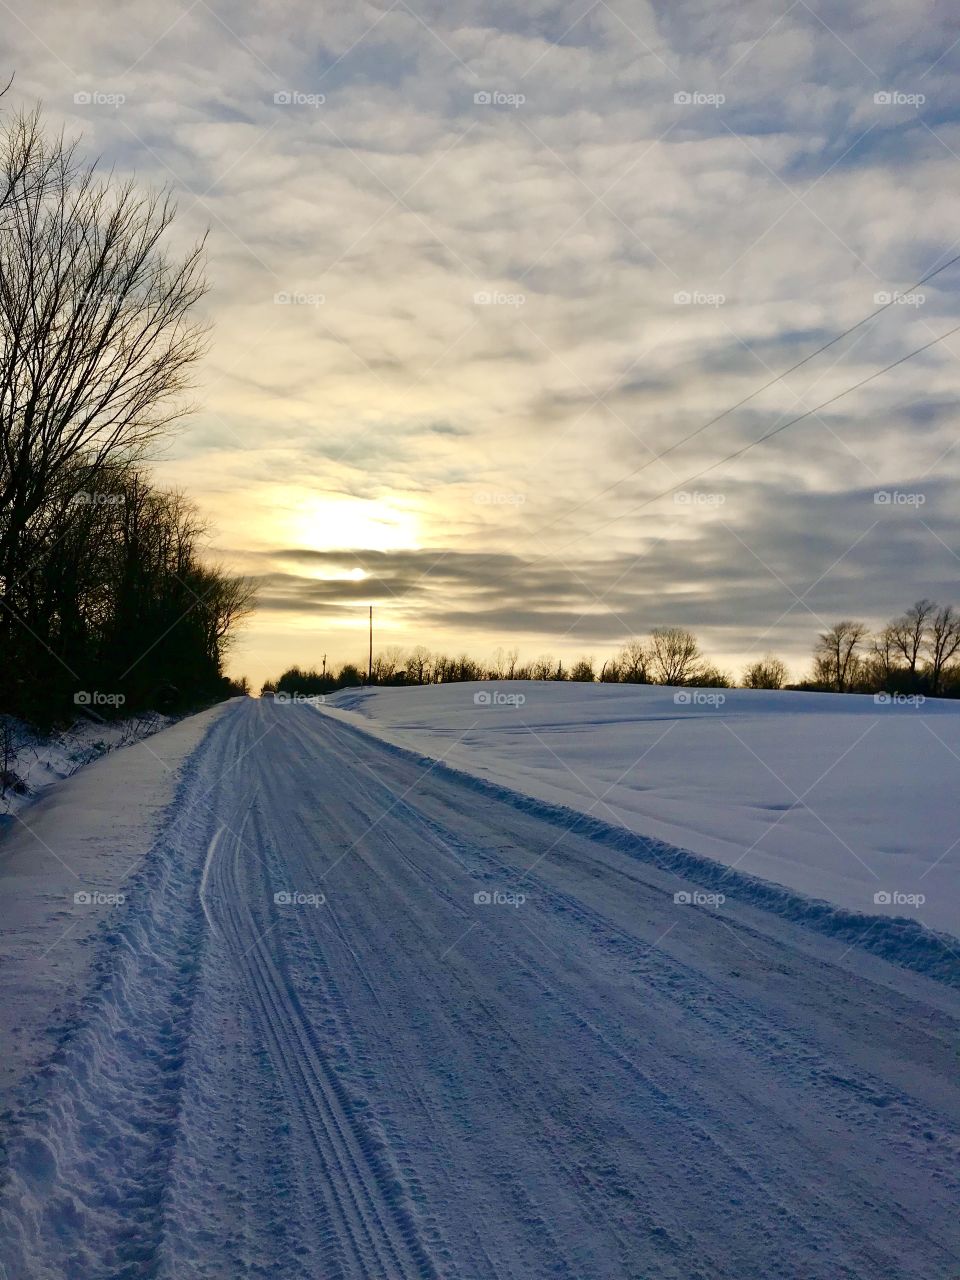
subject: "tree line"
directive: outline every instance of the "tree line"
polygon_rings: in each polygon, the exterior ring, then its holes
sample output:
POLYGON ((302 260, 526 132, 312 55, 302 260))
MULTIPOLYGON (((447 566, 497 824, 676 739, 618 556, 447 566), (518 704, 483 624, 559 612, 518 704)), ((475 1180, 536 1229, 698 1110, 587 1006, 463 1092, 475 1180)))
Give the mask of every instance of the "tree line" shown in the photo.
MULTIPOLYGON (((526 680, 646 684, 730 688, 738 683, 733 675, 718 668, 703 653, 694 632, 682 627, 655 628, 648 637, 631 639, 599 667, 593 657, 583 657, 567 666, 558 658, 546 654, 530 662, 521 662, 518 649, 498 649, 490 662, 482 663, 465 654, 453 658, 418 646, 409 651, 393 645, 375 655, 371 673, 365 664, 346 663, 335 672, 294 666, 263 686, 264 693, 316 696, 363 685, 398 686, 490 680, 526 680)), ((790 684, 786 663, 770 653, 748 664, 739 678, 740 687, 773 690, 784 689, 960 697, 960 616, 955 607, 921 599, 874 635, 863 623, 842 619, 817 636, 810 676, 790 684)))
POLYGON ((841 692, 886 692, 935 696, 960 696, 960 672, 956 659, 960 649, 960 615, 954 605, 942 606, 924 597, 873 635, 864 622, 848 619, 837 622, 820 635, 814 653, 813 685, 841 692))
POLYGON ((250 586, 204 559, 202 520, 182 495, 153 485, 143 463, 149 449, 186 410, 181 395, 205 346, 205 329, 194 313, 206 290, 202 241, 175 258, 164 247, 176 211, 168 193, 141 193, 133 182, 120 182, 82 159, 75 144, 46 130, 38 111, 0 120, 0 710, 40 724, 56 722, 85 707, 102 715, 141 708, 184 708, 229 692, 222 661, 235 624, 251 607, 250 586))

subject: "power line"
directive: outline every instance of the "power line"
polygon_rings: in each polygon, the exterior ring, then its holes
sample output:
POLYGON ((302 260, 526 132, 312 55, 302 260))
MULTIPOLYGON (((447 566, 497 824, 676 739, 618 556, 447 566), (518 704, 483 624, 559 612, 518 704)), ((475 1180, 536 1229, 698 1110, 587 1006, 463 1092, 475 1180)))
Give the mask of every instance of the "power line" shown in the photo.
MULTIPOLYGON (((813 415, 863 386, 960 331, 960 324, 871 374, 812 408, 773 428, 761 436, 697 472, 674 484, 620 516, 615 517, 599 526, 589 536, 593 536, 611 524, 635 514, 686 485, 691 483, 744 454, 753 448, 799 422, 813 415)), ((562 544, 559 551, 572 543, 562 544)))
POLYGON ((897 298, 915 290, 960 260, 960 252, 940 266, 932 270, 903 291, 892 292, 889 300, 790 367, 775 375, 751 393, 715 416, 659 453, 648 459, 631 471, 622 476, 599 492, 570 508, 535 530, 531 536, 535 536, 605 496, 655 463, 698 436, 708 429, 748 403, 774 384, 802 367, 855 331, 897 303, 897 298))

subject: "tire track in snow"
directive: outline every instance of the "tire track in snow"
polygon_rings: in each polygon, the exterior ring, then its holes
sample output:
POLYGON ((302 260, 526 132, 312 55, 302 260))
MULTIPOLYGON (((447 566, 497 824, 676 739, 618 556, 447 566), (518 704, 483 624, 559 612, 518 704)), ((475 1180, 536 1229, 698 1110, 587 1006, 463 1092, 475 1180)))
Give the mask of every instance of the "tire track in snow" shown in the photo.
POLYGON ((278 1075, 284 1079, 292 1115, 302 1121, 310 1145, 302 1154, 318 1168, 314 1182, 324 1194, 331 1226, 325 1243, 339 1242, 326 1259, 338 1275, 364 1277, 374 1275, 435 1279, 437 1272, 403 1203, 403 1193, 362 1121, 358 1121, 340 1083, 317 1049, 293 987, 280 969, 269 939, 280 920, 265 928, 239 906, 249 892, 239 872, 241 843, 237 839, 228 855, 215 849, 211 867, 211 898, 232 958, 254 1000, 278 1075))

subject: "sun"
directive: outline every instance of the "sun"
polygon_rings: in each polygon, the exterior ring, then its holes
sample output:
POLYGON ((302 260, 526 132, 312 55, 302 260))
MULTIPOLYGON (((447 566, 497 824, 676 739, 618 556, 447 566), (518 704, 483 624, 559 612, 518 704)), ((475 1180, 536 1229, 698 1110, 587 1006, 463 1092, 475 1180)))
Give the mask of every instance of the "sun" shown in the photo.
MULTIPOLYGON (((419 547, 417 515, 386 500, 335 496, 331 497, 306 493, 291 502, 289 493, 284 493, 279 522, 284 537, 297 547, 320 551, 332 550, 383 551, 415 549, 419 547)), ((340 571, 337 576, 359 581, 366 577, 366 572, 357 566, 346 573, 340 571)))

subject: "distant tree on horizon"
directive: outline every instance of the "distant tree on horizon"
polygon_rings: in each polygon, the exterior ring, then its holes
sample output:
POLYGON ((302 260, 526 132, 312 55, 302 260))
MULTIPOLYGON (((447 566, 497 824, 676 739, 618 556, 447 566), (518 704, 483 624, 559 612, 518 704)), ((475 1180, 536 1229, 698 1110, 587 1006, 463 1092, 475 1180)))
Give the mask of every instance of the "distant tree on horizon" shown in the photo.
POLYGON ((570 670, 569 681, 592 683, 596 680, 594 661, 592 657, 581 657, 570 670))
POLYGON ((753 689, 780 690, 787 681, 787 670, 785 664, 777 657, 769 654, 754 662, 745 669, 742 680, 743 687, 753 689))
POLYGON ((814 655, 816 679, 826 687, 838 692, 848 692, 854 684, 859 673, 860 661, 858 650, 869 630, 863 622, 846 619, 836 623, 818 637, 814 655))
POLYGON ((701 672, 703 661, 696 637, 689 630, 679 627, 655 628, 651 634, 649 647, 647 654, 649 667, 655 683, 674 686, 695 682, 701 672))

